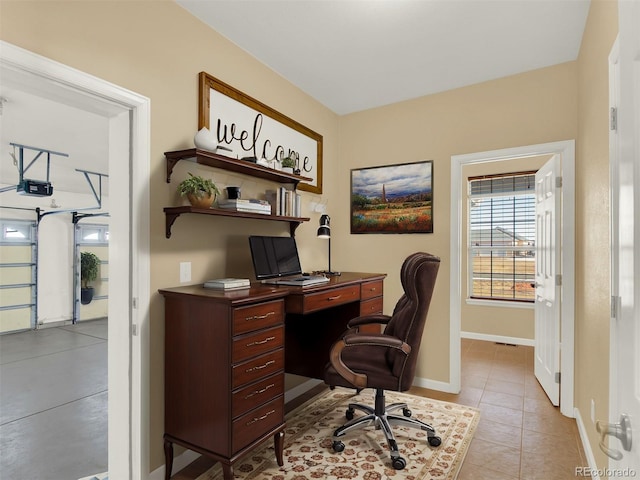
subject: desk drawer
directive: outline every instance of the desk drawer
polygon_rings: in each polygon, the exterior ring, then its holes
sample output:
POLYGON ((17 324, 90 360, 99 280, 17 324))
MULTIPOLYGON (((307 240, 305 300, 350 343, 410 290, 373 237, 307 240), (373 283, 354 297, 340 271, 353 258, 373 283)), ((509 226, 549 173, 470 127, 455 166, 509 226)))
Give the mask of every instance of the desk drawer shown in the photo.
POLYGON ((360 285, 354 285, 322 292, 305 296, 304 301, 304 313, 308 313, 314 311, 333 307, 339 305, 360 300, 360 285))
POLYGON ((383 297, 373 298, 368 300, 362 301, 360 305, 360 315, 379 314, 383 312, 383 297))
POLYGON ((282 323, 284 316, 284 300, 279 300, 246 307, 236 308, 233 312, 233 335, 244 333, 257 330, 282 323))
POLYGON ((284 394, 284 376, 281 372, 260 381, 240 389, 233 393, 232 402, 232 417, 234 418, 249 411, 256 407, 284 394))
POLYGON ((367 282, 362 284, 361 289, 361 299, 364 300, 384 295, 383 294, 383 280, 376 280, 378 281, 367 282))
POLYGON ((280 349, 242 363, 233 366, 233 374, 232 389, 236 388, 258 380, 271 375, 284 369, 284 349, 280 349))
POLYGON ((249 334, 233 338, 232 362, 236 363, 267 352, 283 346, 284 342, 284 326, 280 326, 275 328, 272 328, 249 334))
POLYGON ((249 444, 257 438, 282 424, 284 420, 284 396, 279 396, 267 404, 244 415, 235 420, 232 425, 232 449, 233 453, 237 452, 241 449, 249 444))

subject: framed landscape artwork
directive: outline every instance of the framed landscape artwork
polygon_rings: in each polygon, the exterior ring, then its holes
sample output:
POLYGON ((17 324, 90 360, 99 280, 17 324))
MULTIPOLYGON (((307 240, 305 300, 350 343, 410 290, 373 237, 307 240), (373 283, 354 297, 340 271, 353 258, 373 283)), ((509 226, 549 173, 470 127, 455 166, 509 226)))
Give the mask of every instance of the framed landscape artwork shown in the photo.
POLYGON ((384 233, 433 233, 433 161, 418 162, 366 168, 351 170, 351 234, 384 233))

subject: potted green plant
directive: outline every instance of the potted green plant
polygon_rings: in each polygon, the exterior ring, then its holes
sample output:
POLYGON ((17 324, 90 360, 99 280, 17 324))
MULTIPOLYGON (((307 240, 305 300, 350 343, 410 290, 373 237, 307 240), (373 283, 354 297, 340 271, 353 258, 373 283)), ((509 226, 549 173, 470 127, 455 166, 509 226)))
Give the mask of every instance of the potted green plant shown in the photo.
POLYGON ((90 303, 92 301, 94 294, 94 288, 88 285, 88 282, 95 281, 98 276, 100 261, 99 257, 93 253, 89 252, 81 252, 81 266, 80 270, 81 286, 81 304, 85 305, 90 303))
POLYGON ((189 177, 182 181, 178 186, 178 192, 183 196, 187 197, 192 206, 199 208, 210 208, 219 192, 218 188, 211 179, 206 179, 200 176, 194 175, 189 172, 189 177))
POLYGON ((292 157, 288 156, 283 158, 282 157, 281 164, 282 170, 289 173, 293 173, 296 164, 295 160, 292 157))

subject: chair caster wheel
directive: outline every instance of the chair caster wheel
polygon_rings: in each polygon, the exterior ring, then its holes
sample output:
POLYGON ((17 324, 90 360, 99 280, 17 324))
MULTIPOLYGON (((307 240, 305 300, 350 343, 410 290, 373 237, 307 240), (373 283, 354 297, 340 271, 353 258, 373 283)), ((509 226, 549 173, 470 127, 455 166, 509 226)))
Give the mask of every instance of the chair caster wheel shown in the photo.
POLYGON ((412 413, 410 409, 408 408, 403 408, 402 412, 405 417, 411 417, 412 413))
POLYGON ((395 470, 401 470, 405 468, 406 464, 406 460, 402 457, 397 457, 392 459, 392 465, 395 470))
POLYGON ((428 438, 428 442, 430 446, 436 447, 440 445, 441 445, 441 438, 437 436, 433 436, 428 438))
POLYGON ((352 420, 354 417, 354 409, 350 408, 349 407, 346 411, 345 416, 347 420, 352 420))
POLYGON ((345 445, 343 442, 339 441, 333 441, 332 447, 335 452, 341 452, 345 449, 345 445))

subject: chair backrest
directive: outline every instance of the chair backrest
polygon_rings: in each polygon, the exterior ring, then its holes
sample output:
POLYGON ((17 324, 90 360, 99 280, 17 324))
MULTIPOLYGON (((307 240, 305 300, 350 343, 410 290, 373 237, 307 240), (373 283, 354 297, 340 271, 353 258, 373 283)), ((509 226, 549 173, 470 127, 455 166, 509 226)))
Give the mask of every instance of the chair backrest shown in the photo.
POLYGON ((440 263, 440 259, 430 254, 420 252, 413 254, 406 258, 402 265, 400 274, 404 293, 397 303, 391 319, 385 329, 384 333, 401 339, 411 347, 411 351, 408 356, 394 349, 389 349, 388 360, 392 368, 394 376, 400 377, 400 391, 406 391, 411 387, 415 373, 422 337, 440 263))

